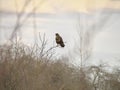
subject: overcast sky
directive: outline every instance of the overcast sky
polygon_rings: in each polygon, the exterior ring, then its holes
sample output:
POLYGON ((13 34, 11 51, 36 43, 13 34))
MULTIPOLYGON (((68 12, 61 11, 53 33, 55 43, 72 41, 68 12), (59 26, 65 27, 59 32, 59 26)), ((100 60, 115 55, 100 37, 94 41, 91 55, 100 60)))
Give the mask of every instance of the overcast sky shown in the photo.
MULTIPOLYGON (((26 13, 30 12, 33 13, 33 11, 31 12, 33 5, 37 6, 36 13, 36 19, 35 17, 36 25, 36 34, 38 35, 39 31, 41 34, 46 33, 46 36, 49 42, 53 42, 54 44, 54 40, 55 36, 54 35, 57 31, 61 35, 66 43, 66 47, 64 49, 58 48, 57 49, 58 53, 57 54, 61 56, 61 54, 64 55, 69 53, 67 52, 74 52, 74 50, 73 50, 76 45, 75 41, 77 37, 78 23, 78 15, 80 18, 80 26, 82 29, 91 31, 95 28, 95 33, 93 41, 93 53, 92 57, 95 59, 108 59, 104 62, 109 62, 107 61, 112 60, 114 63, 114 58, 116 59, 120 59, 120 31, 120 1, 118 0, 67 0, 45 0, 41 3, 38 3, 42 0, 34 0, 34 2, 31 2, 23 12, 26 13), (60 53, 63 52, 65 53, 60 53)), ((15 25, 16 21, 16 12, 20 13, 24 4, 25 0, 0 0, 1 3, 0 8, 0 35, 1 43, 5 41, 5 39, 8 39, 15 25)), ((33 40, 34 35, 33 26, 34 28, 33 21, 33 15, 31 15, 29 19, 24 22, 22 27, 21 28, 21 34, 20 34, 23 38, 23 42, 27 43, 25 44, 33 43, 34 39, 33 40)), ((23 15, 22 19, 24 19, 25 15, 23 15)))

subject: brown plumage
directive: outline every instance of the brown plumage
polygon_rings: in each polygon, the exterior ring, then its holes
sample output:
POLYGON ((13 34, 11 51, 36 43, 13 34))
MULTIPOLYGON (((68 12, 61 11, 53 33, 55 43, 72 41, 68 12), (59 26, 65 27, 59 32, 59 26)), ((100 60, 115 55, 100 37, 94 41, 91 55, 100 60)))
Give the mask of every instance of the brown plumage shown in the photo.
POLYGON ((60 45, 62 47, 64 47, 65 46, 62 38, 58 33, 55 34, 56 36, 55 40, 56 38, 56 43, 60 45))

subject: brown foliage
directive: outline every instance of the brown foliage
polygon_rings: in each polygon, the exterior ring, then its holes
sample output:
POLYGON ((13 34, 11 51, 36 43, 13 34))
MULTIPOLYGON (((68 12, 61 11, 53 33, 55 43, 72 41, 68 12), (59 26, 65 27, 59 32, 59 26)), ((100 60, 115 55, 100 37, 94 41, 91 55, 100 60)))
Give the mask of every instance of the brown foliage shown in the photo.
POLYGON ((114 72, 107 72, 104 67, 100 66, 96 66, 84 67, 79 69, 66 62, 66 58, 64 58, 60 60, 53 60, 49 58, 46 57, 42 58, 36 54, 35 53, 36 50, 34 50, 29 47, 25 46, 21 44, 14 44, 16 45, 5 46, 5 45, 0 47, 0 89, 3 90, 99 90, 119 90, 120 88, 120 73, 119 69, 115 69, 114 72))

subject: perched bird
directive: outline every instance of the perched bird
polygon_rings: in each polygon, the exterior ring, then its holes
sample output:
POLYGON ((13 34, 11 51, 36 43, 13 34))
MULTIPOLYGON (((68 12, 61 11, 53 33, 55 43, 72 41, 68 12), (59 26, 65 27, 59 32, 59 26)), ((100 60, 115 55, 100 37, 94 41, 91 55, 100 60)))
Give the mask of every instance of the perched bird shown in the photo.
POLYGON ((58 33, 54 34, 56 35, 56 38, 55 39, 57 44, 61 46, 62 47, 64 47, 65 46, 62 38, 58 33))

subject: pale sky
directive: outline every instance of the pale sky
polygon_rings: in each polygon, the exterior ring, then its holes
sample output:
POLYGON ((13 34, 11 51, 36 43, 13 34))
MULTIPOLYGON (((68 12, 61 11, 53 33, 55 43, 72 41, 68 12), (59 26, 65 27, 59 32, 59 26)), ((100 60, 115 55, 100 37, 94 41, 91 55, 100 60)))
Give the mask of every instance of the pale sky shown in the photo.
POLYGON ((75 11, 89 12, 89 11, 98 9, 103 8, 109 8, 120 9, 120 1, 118 0, 0 0, 1 4, 0 2, 1 6, 0 4, 0 10, 7 11, 16 11, 20 12, 22 8, 24 5, 25 1, 31 1, 27 7, 26 10, 27 12, 31 11, 32 7, 35 5, 37 8, 36 12, 48 12, 46 13, 50 12, 48 13, 64 12, 75 11))
MULTIPOLYGON (((78 22, 77 14, 80 14, 80 17, 82 17, 81 22, 84 28, 90 27, 94 24, 96 24, 98 32, 99 31, 100 31, 95 37, 94 39, 93 46, 94 57, 100 57, 96 59, 102 59, 104 56, 111 58, 115 57, 120 58, 120 31, 120 0, 42 0, 32 0, 32 2, 25 8, 24 12, 31 12, 34 4, 37 8, 35 12, 37 13, 36 21, 37 23, 37 33, 41 32, 42 33, 46 33, 47 37, 51 36, 49 40, 54 40, 54 35, 57 31, 62 36, 66 43, 66 47, 64 49, 58 48, 57 49, 59 56, 61 53, 59 52, 64 52, 64 54, 68 53, 69 52, 73 52, 72 48, 73 49, 75 45, 74 39, 72 38, 76 38, 76 26, 78 22), (99 23, 98 22, 103 19, 103 22, 99 23)), ((21 12, 25 2, 25 0, 0 0, 0 11, 2 11, 2 13, 0 13, 0 38, 8 38, 8 33, 4 33, 11 30, 12 30, 15 24, 16 19, 15 14, 17 12, 21 12)), ((26 43, 30 43, 33 36, 33 19, 31 16, 31 18, 27 20, 21 29, 22 31, 22 35, 26 37, 22 40, 26 43)))

